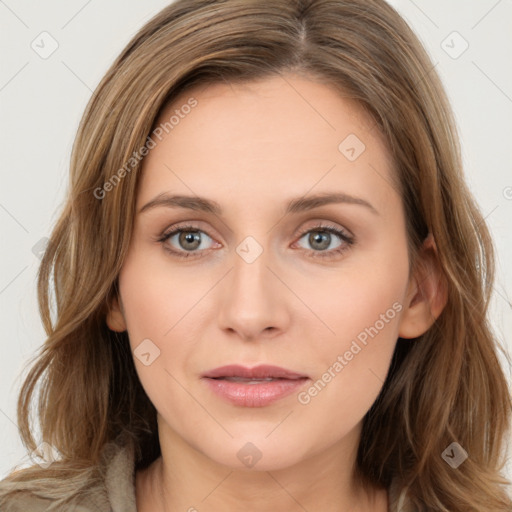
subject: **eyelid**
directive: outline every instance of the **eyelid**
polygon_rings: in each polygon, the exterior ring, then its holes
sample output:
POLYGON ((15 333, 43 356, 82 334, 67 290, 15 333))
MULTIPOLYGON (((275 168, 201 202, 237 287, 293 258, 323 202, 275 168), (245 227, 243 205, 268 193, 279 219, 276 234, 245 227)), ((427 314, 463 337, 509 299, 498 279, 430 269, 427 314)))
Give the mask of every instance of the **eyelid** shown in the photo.
MULTIPOLYGON (((322 219, 314 220, 314 219, 306 222, 306 227, 302 227, 292 236, 302 236, 306 233, 314 229, 321 229, 328 228, 343 232, 347 238, 354 238, 353 233, 345 227, 336 224, 330 221, 320 220, 322 219)), ((181 230, 195 230, 203 232, 213 239, 206 229, 202 229, 200 225, 205 223, 199 220, 190 220, 178 222, 163 230, 163 231, 159 237, 166 237, 175 231, 181 230)))
POLYGON ((157 236, 157 241, 164 242, 179 232, 186 232, 186 231, 203 233, 215 242, 215 237, 211 236, 206 229, 204 229, 198 225, 194 223, 198 221, 185 221, 183 222, 179 222, 164 230, 161 235, 157 236))
POLYGON ((212 226, 204 222, 195 220, 186 221, 178 222, 164 229, 158 238, 167 238, 175 232, 178 231, 196 231, 204 233, 209 236, 213 240, 220 237, 216 236, 218 235, 213 236, 209 234, 209 231, 214 231, 215 234, 217 232, 210 227, 212 226), (208 228, 203 227, 203 225, 208 225, 208 228))
POLYGON ((330 221, 320 220, 313 220, 311 225, 307 223, 306 227, 300 228, 300 229, 295 236, 302 236, 307 233, 314 230, 332 229, 332 230, 341 232, 345 235, 347 239, 351 239, 355 238, 352 232, 346 228, 330 221))
MULTIPOLYGON (((301 228, 294 236, 299 238, 292 244, 295 244, 306 234, 314 231, 325 232, 336 235, 341 241, 343 246, 326 251, 317 251, 300 248, 304 251, 310 253, 310 257, 317 258, 322 258, 325 260, 332 259, 340 255, 350 248, 355 242, 355 237, 349 230, 328 221, 318 220, 312 220, 310 225, 301 228)), ((163 245, 166 251, 179 258, 199 258, 204 257, 200 254, 208 253, 213 249, 207 249, 200 251, 190 251, 171 249, 164 245, 167 241, 181 231, 199 232, 203 233, 215 242, 215 238, 210 236, 208 232, 197 225, 198 221, 183 221, 172 225, 155 239, 163 245)))

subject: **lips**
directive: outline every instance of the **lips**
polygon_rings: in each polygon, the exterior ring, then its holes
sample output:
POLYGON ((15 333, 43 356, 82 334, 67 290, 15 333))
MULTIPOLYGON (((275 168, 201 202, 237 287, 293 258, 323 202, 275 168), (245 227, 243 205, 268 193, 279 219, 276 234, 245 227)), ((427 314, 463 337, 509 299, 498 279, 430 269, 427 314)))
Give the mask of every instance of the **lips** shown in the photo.
POLYGON ((307 375, 297 373, 290 370, 275 366, 269 365, 260 365, 252 368, 248 368, 240 365, 229 365, 225 366, 219 367, 205 373, 202 376, 207 378, 246 381, 284 379, 295 380, 307 378, 307 375))
POLYGON ((229 365, 214 369, 202 375, 202 380, 213 393, 232 404, 241 407, 263 407, 286 397, 300 390, 310 380, 308 376, 279 367, 268 365, 262 365, 252 368, 236 365, 229 365))

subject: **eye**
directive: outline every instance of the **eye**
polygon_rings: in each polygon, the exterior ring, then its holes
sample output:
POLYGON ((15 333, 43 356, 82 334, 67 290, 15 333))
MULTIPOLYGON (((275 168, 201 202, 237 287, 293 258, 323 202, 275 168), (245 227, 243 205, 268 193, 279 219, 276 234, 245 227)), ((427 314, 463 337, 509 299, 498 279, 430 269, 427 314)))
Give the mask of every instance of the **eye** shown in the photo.
POLYGON ((307 243, 313 248, 313 252, 311 253, 311 257, 315 257, 328 258, 337 256, 349 249, 354 243, 354 238, 342 229, 329 225, 321 224, 302 232, 300 240, 305 238, 307 243), (333 234, 339 240, 338 244, 332 247, 333 240, 333 234))
POLYGON ((175 227, 172 231, 164 234, 157 240, 163 244, 165 250, 178 257, 189 258, 187 257, 196 256, 196 253, 206 251, 205 243, 207 245, 208 240, 213 241, 212 238, 203 231, 192 225, 181 225, 175 227), (174 247, 179 247, 175 250, 171 244, 174 240, 174 247))
MULTIPOLYGON (((306 249, 310 257, 332 258, 338 256, 342 253, 350 248, 355 242, 354 238, 342 229, 329 225, 321 224, 300 232, 300 240, 305 238, 307 242, 314 249, 310 250, 306 249), (333 234, 339 240, 338 244, 332 247, 333 240, 333 234)), ((210 236, 196 226, 190 225, 180 225, 174 226, 171 231, 163 234, 156 240, 163 245, 165 250, 173 255, 181 258, 198 257, 202 257, 201 253, 205 252, 212 247, 208 247, 208 241, 212 242, 213 240, 210 236)))

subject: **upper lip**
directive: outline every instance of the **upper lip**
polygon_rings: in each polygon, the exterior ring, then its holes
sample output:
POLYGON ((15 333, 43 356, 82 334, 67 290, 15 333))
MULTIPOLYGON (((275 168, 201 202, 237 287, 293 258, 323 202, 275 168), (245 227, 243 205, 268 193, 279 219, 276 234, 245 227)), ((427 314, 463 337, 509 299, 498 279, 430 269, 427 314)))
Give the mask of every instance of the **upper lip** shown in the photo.
POLYGON ((306 378, 307 376, 303 374, 297 373, 287 369, 271 365, 260 365, 250 368, 239 365, 225 365, 227 366, 218 367, 203 374, 202 377, 212 378, 231 377, 254 378, 275 378, 294 379, 306 378))

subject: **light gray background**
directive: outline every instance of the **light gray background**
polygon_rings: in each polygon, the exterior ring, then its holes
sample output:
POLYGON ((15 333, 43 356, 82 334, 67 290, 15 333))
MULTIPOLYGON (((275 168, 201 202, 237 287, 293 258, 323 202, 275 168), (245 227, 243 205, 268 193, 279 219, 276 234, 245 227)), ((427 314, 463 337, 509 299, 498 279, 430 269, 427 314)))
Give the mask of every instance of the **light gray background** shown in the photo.
MULTIPOLYGON (((1 350, 0 355, 0 479, 16 464, 30 461, 18 436, 16 421, 16 397, 21 381, 22 367, 45 339, 39 320, 36 300, 36 276, 39 260, 33 249, 43 237, 48 236, 66 191, 69 155, 80 117, 92 92, 110 64, 137 30, 169 2, 164 0, 126 1, 73 0, 66 2, 0 0, 0 32, 2 51, 0 75, 0 149, 2 185, 0 191, 1 254, 0 271, 1 350), (32 48, 31 43, 41 53, 58 44, 54 53, 44 59, 32 48)), ((512 216, 512 183, 511 160, 512 132, 512 0, 390 0, 417 33, 429 52, 449 94, 460 130, 465 168, 469 183, 492 231, 497 248, 498 272, 492 309, 493 324, 510 354, 512 346, 511 286, 512 282, 510 220, 512 216), (467 43, 469 48, 455 59, 467 43)), ((512 467, 509 463, 508 475, 512 477, 512 467)))

